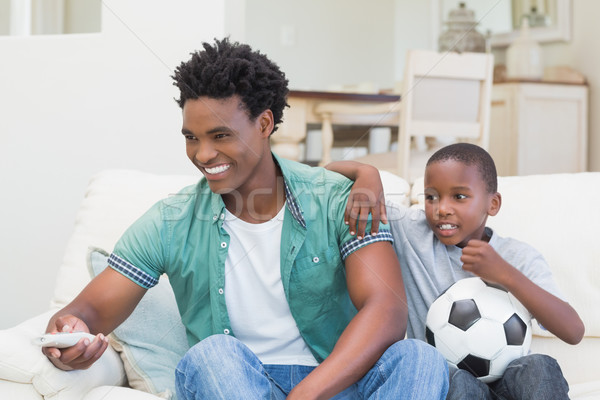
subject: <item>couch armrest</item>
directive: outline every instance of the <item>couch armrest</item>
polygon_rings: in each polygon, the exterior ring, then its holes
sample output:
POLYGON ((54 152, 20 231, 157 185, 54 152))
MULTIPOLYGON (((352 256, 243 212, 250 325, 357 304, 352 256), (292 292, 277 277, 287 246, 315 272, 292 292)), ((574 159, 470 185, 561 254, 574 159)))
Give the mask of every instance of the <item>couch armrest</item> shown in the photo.
MULTIPOLYGON (((9 329, 0 331, 0 379, 25 384, 32 384, 36 391, 46 399, 58 398, 62 400, 73 399, 81 400, 93 387, 105 385, 116 386, 123 385, 125 381, 125 375, 122 362, 117 354, 110 346, 103 355, 93 366, 86 370, 64 371, 57 369, 43 354, 38 346, 32 343, 33 339, 44 332, 49 319, 55 311, 48 311, 9 329)), ((4 394, 0 393, 0 398, 5 398, 4 394)))

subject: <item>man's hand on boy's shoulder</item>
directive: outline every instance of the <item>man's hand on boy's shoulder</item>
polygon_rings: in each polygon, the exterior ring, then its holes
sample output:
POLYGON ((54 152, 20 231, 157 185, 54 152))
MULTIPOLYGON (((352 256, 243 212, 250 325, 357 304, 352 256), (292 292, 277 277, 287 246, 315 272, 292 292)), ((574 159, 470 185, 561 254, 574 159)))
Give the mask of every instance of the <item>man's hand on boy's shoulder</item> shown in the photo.
POLYGON ((374 191, 358 186, 355 184, 350 193, 345 211, 344 220, 348 226, 351 234, 361 238, 365 237, 367 224, 369 219, 369 215, 371 215, 371 234, 377 234, 379 230, 379 222, 387 223, 387 218, 383 193, 377 195, 374 191))
POLYGON ((325 166, 325 168, 343 175, 354 182, 349 195, 345 212, 344 219, 345 223, 349 226, 350 233, 360 238, 364 238, 369 216, 371 214, 372 221, 370 234, 377 234, 379 230, 379 222, 387 223, 387 219, 383 186, 378 169, 373 166, 353 161, 335 161, 325 166))
POLYGON ((467 244, 462 251, 461 261, 463 262, 463 269, 476 275, 488 282, 502 284, 507 272, 513 267, 502 258, 488 242, 472 239, 467 244))
POLYGON ((362 168, 357 171, 355 182, 352 187, 347 204, 344 217, 345 222, 349 227, 351 234, 361 238, 365 236, 369 215, 371 215, 371 234, 377 234, 379 230, 379 222, 387 223, 387 218, 383 186, 377 169, 372 168, 362 168))

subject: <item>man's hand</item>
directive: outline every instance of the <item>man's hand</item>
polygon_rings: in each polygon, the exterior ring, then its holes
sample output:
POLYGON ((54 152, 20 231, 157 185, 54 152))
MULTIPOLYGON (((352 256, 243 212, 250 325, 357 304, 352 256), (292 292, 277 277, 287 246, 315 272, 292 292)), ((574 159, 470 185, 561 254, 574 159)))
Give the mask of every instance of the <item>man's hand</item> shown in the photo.
MULTIPOLYGON (((87 369, 96 361, 100 358, 108 346, 108 339, 100 332, 92 342, 87 339, 82 339, 76 344, 68 348, 59 349, 52 347, 43 347, 42 351, 57 368, 64 370, 87 369)), ((80 319, 72 315, 66 315, 55 318, 48 326, 47 333, 68 332, 89 332, 87 325, 80 319)))
POLYGON ((364 237, 369 215, 370 213, 372 218, 371 229, 371 234, 378 234, 379 222, 387 223, 387 219, 383 186, 377 169, 367 165, 363 165, 357 170, 355 182, 351 190, 344 215, 345 223, 349 225, 350 233, 360 238, 364 237))
POLYGON ((353 161, 335 161, 325 166, 326 169, 342 174, 355 182, 351 190, 346 207, 344 218, 345 223, 349 226, 350 233, 360 238, 364 237, 369 214, 372 215, 371 234, 376 235, 378 232, 380 222, 387 223, 387 219, 383 187, 378 169, 373 166, 353 161))

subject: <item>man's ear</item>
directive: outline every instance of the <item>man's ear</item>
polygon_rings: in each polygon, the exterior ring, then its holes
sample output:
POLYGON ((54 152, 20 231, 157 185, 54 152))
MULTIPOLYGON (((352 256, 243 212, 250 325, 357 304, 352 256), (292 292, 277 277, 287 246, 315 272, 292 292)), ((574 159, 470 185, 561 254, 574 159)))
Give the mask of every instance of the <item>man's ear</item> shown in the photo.
POLYGON ((260 114, 257 119, 259 124, 261 135, 263 137, 269 137, 274 129, 274 119, 272 111, 269 108, 260 114))
POLYGON ((501 201, 502 203, 501 194, 497 192, 495 193, 490 195, 490 201, 488 209, 488 215, 491 216, 495 216, 499 211, 501 207, 501 201))

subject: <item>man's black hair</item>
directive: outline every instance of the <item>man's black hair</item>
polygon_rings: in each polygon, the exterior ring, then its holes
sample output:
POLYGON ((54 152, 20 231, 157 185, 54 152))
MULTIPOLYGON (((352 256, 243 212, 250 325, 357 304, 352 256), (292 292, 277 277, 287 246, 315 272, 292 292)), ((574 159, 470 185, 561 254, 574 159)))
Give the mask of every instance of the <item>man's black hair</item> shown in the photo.
POLYGON ((272 111, 274 119, 274 132, 282 121, 284 107, 288 106, 286 101, 289 90, 287 86, 288 80, 278 66, 258 51, 254 51, 250 46, 236 42, 231 42, 227 37, 222 40, 215 40, 215 44, 202 43, 204 50, 192 53, 191 59, 180 64, 172 77, 180 91, 180 98, 176 101, 182 109, 187 99, 196 99, 203 96, 215 99, 225 99, 235 95, 239 96, 248 113, 251 120, 255 119, 264 111, 268 109, 272 111))
POLYGON ((452 160, 468 165, 475 165, 478 169, 487 189, 488 193, 497 193, 497 173, 494 161, 488 152, 482 148, 476 145, 468 143, 455 143, 442 148, 435 152, 428 160, 427 166, 434 163, 443 161, 452 160))

